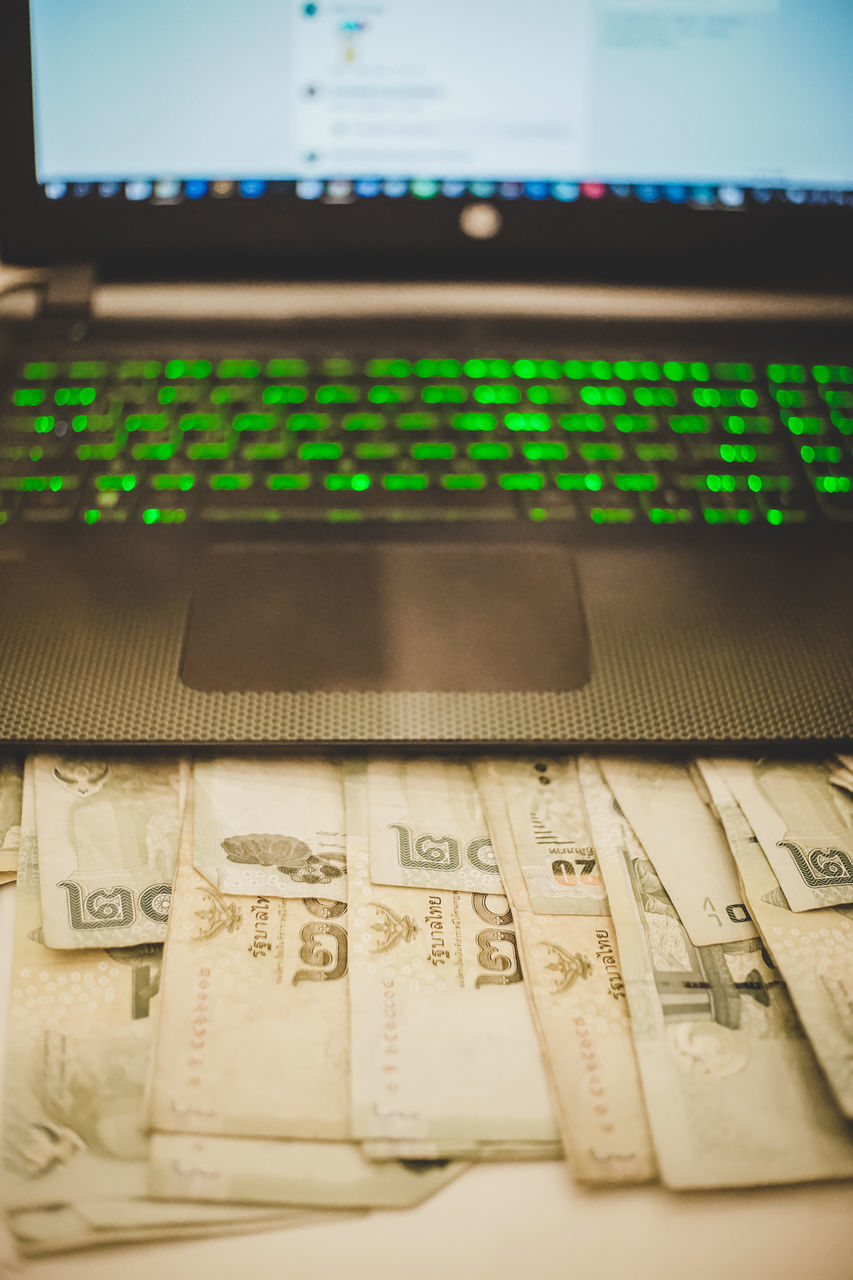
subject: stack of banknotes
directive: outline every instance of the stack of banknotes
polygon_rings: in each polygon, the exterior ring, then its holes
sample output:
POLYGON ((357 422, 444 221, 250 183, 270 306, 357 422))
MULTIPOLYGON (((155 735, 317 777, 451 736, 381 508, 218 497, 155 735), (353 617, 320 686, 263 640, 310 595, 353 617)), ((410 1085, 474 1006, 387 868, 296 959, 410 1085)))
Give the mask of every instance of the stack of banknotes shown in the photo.
POLYGON ((478 1161, 565 1159, 578 1182, 598 1187, 660 1181, 671 1189, 726 1188, 853 1177, 853 759, 704 759, 545 755, 512 757, 34 757, 0 764, 0 877, 17 878, 13 972, 3 1098, 1 1202, 20 1252, 31 1255, 101 1244, 270 1228, 420 1202, 478 1161))

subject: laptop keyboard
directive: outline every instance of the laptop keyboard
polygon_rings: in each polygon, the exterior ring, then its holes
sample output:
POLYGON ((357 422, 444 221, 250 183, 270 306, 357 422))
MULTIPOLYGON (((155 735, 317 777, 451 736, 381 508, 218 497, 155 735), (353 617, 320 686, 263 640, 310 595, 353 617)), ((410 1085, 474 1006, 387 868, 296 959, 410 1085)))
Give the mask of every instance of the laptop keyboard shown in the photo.
POLYGON ((35 361, 18 368, 0 415, 0 522, 71 522, 85 525, 217 523, 502 520, 567 521, 604 526, 756 527, 853 520, 853 365, 659 360, 351 357, 284 357, 35 361))

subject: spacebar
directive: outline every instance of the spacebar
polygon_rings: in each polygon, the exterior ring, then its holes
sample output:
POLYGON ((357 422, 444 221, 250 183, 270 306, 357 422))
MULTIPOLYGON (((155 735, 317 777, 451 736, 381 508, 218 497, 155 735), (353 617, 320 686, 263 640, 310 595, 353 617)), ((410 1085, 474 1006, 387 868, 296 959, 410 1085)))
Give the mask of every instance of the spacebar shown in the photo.
POLYGON ((393 523, 425 522, 442 523, 468 520, 505 521, 519 519, 520 511, 512 495, 494 491, 480 491, 445 494, 408 492, 404 494, 344 492, 333 494, 319 491, 311 494, 301 493, 288 494, 285 500, 272 502, 261 500, 255 505, 245 501, 232 506, 229 502, 207 503, 198 512, 202 521, 214 523, 273 523, 295 521, 351 522, 374 521, 393 523))

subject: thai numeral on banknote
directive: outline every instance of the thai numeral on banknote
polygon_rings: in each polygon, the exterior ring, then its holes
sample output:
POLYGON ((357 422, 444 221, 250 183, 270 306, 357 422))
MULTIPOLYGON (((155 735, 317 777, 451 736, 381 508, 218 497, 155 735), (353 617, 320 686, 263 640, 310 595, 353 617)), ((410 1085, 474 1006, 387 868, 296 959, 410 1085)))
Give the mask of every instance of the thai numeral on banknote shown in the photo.
POLYGON ((153 922, 163 924, 168 922, 171 894, 171 886, 167 884, 150 885, 137 895, 133 890, 122 886, 95 889, 88 893, 76 881, 59 881, 57 887, 65 890, 69 922, 74 931, 92 930, 132 926, 139 912, 153 922))
MULTIPOLYGON (((411 828, 402 824, 388 824, 388 829, 397 832, 397 852, 400 865, 405 868, 422 869, 451 872, 459 869, 463 859, 461 842, 453 836, 424 833, 416 835, 411 828)), ((490 840, 487 836, 469 840, 465 846, 464 857, 473 867, 484 873, 499 874, 490 840)))
POLYGON ((487 972, 478 975, 475 981, 476 988, 486 985, 508 985, 522 981, 522 972, 515 931, 494 928, 482 930, 476 935, 478 965, 487 972))
POLYGON ((304 981, 320 982, 337 980, 347 973, 348 953, 347 934, 341 926, 325 922, 318 923, 307 922, 300 931, 301 944, 298 957, 310 968, 296 970, 291 984, 296 985, 304 981))
POLYGON ((777 841, 777 847, 788 850, 805 883, 812 887, 853 884, 853 863, 843 850, 836 848, 810 848, 790 840, 777 841))

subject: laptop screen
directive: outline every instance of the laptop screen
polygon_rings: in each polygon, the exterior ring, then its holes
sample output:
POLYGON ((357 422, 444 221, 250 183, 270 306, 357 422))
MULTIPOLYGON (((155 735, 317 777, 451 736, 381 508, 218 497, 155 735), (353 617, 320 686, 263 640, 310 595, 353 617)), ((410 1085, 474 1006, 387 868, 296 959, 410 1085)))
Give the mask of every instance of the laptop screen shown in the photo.
POLYGON ((754 205, 853 204, 853 75, 853 4, 848 0, 498 0, 431 0, 428 6, 409 0, 240 0, 161 0, 117 4, 112 0, 30 0, 36 179, 46 199, 165 203, 271 200, 338 202, 483 199, 500 202, 671 204, 722 210, 754 205))

